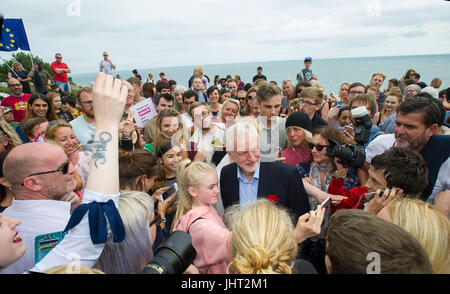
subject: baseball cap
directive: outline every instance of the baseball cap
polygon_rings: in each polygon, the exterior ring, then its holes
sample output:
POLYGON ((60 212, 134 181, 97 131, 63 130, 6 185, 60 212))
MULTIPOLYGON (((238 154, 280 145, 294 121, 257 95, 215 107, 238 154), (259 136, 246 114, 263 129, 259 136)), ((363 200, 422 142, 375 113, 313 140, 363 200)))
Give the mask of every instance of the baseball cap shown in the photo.
POLYGON ((305 57, 304 61, 308 61, 312 62, 312 58, 310 57, 305 57))
POLYGON ((11 107, 7 106, 2 106, 3 112, 5 114, 6 114, 13 111, 11 107))

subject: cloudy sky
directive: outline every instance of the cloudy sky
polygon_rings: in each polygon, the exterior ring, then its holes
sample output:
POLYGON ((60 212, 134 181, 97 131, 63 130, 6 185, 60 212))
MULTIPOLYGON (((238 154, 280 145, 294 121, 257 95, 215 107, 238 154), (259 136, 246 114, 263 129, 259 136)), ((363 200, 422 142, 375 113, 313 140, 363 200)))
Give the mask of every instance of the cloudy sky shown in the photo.
MULTIPOLYGON (((450 53, 450 2, 433 0, 425 1, 368 0, 356 1, 337 0, 333 1, 275 0, 230 0, 226 1, 200 0, 181 1, 169 0, 52 0, 0 0, 0 12, 6 18, 23 18, 32 52, 47 61, 54 61, 54 52, 61 52, 64 60, 72 69, 72 73, 96 72, 104 50, 109 51, 111 60, 122 69, 164 67, 190 65, 285 60, 298 60, 306 56, 313 56, 317 59, 324 58, 429 54, 441 54, 450 53)), ((1 57, 7 57, 8 53, 0 52, 1 57)))

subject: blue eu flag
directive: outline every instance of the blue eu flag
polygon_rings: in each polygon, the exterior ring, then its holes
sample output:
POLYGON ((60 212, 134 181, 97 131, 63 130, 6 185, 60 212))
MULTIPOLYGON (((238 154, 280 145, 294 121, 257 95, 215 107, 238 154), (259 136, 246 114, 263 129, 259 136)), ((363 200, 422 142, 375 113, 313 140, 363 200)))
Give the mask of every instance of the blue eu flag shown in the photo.
POLYGON ((0 43, 0 51, 15 51, 19 49, 26 51, 30 51, 30 49, 22 19, 4 19, 4 23, 3 23, 1 36, 0 43))

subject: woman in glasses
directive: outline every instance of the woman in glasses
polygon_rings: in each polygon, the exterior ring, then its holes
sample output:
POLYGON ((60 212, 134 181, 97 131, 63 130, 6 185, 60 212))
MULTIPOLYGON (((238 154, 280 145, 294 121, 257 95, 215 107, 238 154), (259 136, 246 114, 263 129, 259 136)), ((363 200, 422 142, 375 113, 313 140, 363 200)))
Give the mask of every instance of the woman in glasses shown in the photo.
POLYGON ((252 109, 253 101, 257 100, 256 99, 256 95, 257 89, 256 87, 252 87, 248 89, 246 96, 245 104, 243 112, 245 116, 250 116, 252 112, 252 109))

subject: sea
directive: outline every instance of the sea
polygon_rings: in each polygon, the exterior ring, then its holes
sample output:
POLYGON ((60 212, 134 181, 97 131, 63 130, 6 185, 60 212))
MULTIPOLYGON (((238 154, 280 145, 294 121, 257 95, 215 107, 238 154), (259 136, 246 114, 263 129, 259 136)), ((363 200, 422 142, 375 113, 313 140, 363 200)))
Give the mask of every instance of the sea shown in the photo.
MULTIPOLYGON (((450 54, 442 54, 438 55, 420 55, 398 56, 368 57, 324 59, 314 58, 311 68, 327 94, 331 92, 338 93, 342 82, 360 82, 368 85, 373 73, 384 73, 387 77, 381 89, 387 88, 387 80, 395 78, 399 80, 409 69, 413 69, 422 76, 420 80, 429 85, 432 79, 438 77, 442 80, 441 90, 450 86, 450 54)), ((210 64, 202 65, 206 74, 212 82, 216 74, 222 77, 240 75, 242 81, 250 84, 258 66, 263 67, 263 73, 269 81, 275 81, 280 87, 283 79, 288 78, 292 80, 295 86, 297 73, 303 68, 303 60, 269 61, 226 64, 210 64)), ((135 67, 145 80, 149 72, 153 73, 155 82, 159 79, 159 73, 164 72, 167 79, 174 79, 178 85, 188 86, 188 80, 192 76, 194 65, 189 66, 144 68, 135 67)), ((89 86, 95 79, 97 72, 70 74, 75 83, 81 86, 89 86)), ((117 70, 114 74, 120 74, 123 80, 134 75, 130 72, 134 69, 117 70)))

